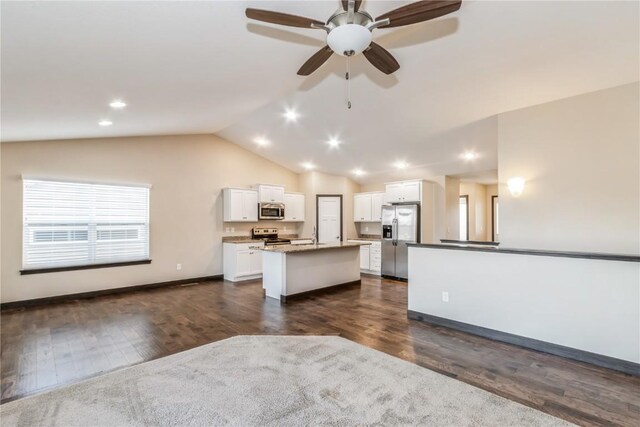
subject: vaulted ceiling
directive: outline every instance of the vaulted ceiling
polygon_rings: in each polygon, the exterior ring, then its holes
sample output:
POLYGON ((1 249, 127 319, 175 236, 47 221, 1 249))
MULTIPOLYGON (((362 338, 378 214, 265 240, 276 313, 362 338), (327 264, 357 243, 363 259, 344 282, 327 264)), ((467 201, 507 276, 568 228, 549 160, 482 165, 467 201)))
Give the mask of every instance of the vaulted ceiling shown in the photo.
MULTIPOLYGON (((394 170, 393 162, 400 160, 426 174, 472 174, 496 168, 496 115, 503 112, 639 80, 639 2, 609 1, 463 1, 460 11, 432 21, 396 29, 374 30, 374 40, 388 49, 398 60, 402 68, 390 76, 380 73, 360 55, 351 59, 351 110, 346 109, 345 58, 335 55, 309 78, 295 75, 301 64, 324 44, 325 32, 251 22, 243 15, 246 7, 264 8, 325 20, 338 8, 338 0, 317 1, 113 2, 1 2, 2 141, 173 134, 215 133, 294 170, 303 171, 303 162, 310 162, 323 172, 349 176, 356 167, 368 173, 356 179, 362 182, 398 178, 411 172, 394 170), (118 97, 129 103, 122 111, 112 111, 107 104, 118 97), (294 109, 301 115, 295 123, 284 120, 285 109, 294 109), (479 155, 470 163, 460 157, 467 150, 479 155), (253 141, 259 136, 271 142, 264 148, 253 141), (334 149, 325 142, 334 137, 342 143, 334 149), (99 120, 107 118, 114 124, 108 127, 97 126, 99 120)), ((375 16, 409 2, 365 0, 362 7, 375 16)))

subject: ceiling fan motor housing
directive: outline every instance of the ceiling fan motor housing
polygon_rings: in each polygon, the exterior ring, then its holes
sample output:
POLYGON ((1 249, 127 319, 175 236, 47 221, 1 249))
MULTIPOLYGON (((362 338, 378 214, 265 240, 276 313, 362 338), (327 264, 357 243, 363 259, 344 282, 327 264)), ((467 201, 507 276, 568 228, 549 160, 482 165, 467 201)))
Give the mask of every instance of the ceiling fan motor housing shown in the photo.
POLYGON ((345 24, 331 30, 327 36, 327 43, 332 50, 336 53, 343 56, 351 56, 360 53, 370 45, 372 40, 372 33, 364 27, 358 24, 345 24))
POLYGON ((327 43, 332 50, 339 55, 344 56, 352 56, 361 53, 371 44, 372 38, 372 33, 366 26, 374 21, 370 15, 363 11, 354 13, 351 22, 350 21, 348 12, 339 9, 327 22, 327 27, 331 29, 327 35, 327 43))

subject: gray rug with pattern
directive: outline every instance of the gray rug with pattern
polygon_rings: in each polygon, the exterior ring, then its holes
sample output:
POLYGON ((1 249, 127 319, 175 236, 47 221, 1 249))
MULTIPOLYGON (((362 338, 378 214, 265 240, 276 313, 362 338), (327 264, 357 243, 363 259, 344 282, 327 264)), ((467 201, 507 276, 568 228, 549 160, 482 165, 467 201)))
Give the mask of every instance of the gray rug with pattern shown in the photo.
POLYGON ((0 405, 1 426, 196 426, 294 426, 313 425, 336 426, 370 425, 431 426, 546 426, 569 425, 561 420, 424 368, 335 336, 238 336, 128 368, 55 390, 0 405))

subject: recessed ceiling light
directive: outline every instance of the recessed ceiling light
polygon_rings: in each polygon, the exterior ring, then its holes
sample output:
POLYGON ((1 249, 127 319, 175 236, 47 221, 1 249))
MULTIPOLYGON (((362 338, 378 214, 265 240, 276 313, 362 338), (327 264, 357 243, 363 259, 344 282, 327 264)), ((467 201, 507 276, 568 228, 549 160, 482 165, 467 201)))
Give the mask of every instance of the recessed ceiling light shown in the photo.
POLYGON ((359 176, 365 175, 367 173, 364 170, 360 169, 356 169, 352 171, 354 175, 359 176))
POLYGON ((475 153, 470 151, 463 153, 463 158, 468 161, 470 161, 475 159, 479 156, 475 153))
POLYGON ((289 122, 294 122, 298 120, 299 114, 293 109, 287 109, 284 114, 285 119, 289 122))
POLYGON ((109 126, 113 124, 111 121, 107 120, 102 120, 97 123, 101 126, 109 126))
POLYGON ((304 162, 302 165, 305 169, 310 170, 314 169, 315 167, 315 165, 313 163, 309 162, 304 162))
POLYGON ((262 137, 257 137, 253 139, 255 143, 260 146, 268 146, 270 143, 266 138, 262 137))
POLYGON ((408 167, 408 163, 404 161, 396 161, 394 164, 394 166, 398 169, 405 169, 408 167))
POLYGON ((332 148, 337 148, 341 143, 342 142, 338 139, 334 137, 331 137, 327 142, 328 145, 332 148))
POLYGON ((108 105, 112 108, 117 109, 121 109, 125 107, 126 107, 127 104, 121 100, 114 100, 108 105))

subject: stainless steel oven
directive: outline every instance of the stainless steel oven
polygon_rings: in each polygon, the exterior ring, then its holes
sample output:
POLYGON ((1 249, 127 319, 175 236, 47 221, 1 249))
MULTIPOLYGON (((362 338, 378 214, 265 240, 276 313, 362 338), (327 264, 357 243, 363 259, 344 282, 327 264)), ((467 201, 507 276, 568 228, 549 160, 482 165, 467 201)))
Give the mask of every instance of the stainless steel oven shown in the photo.
POLYGON ((281 203, 259 203, 259 219, 265 219, 280 220, 284 219, 285 213, 285 205, 281 203))

